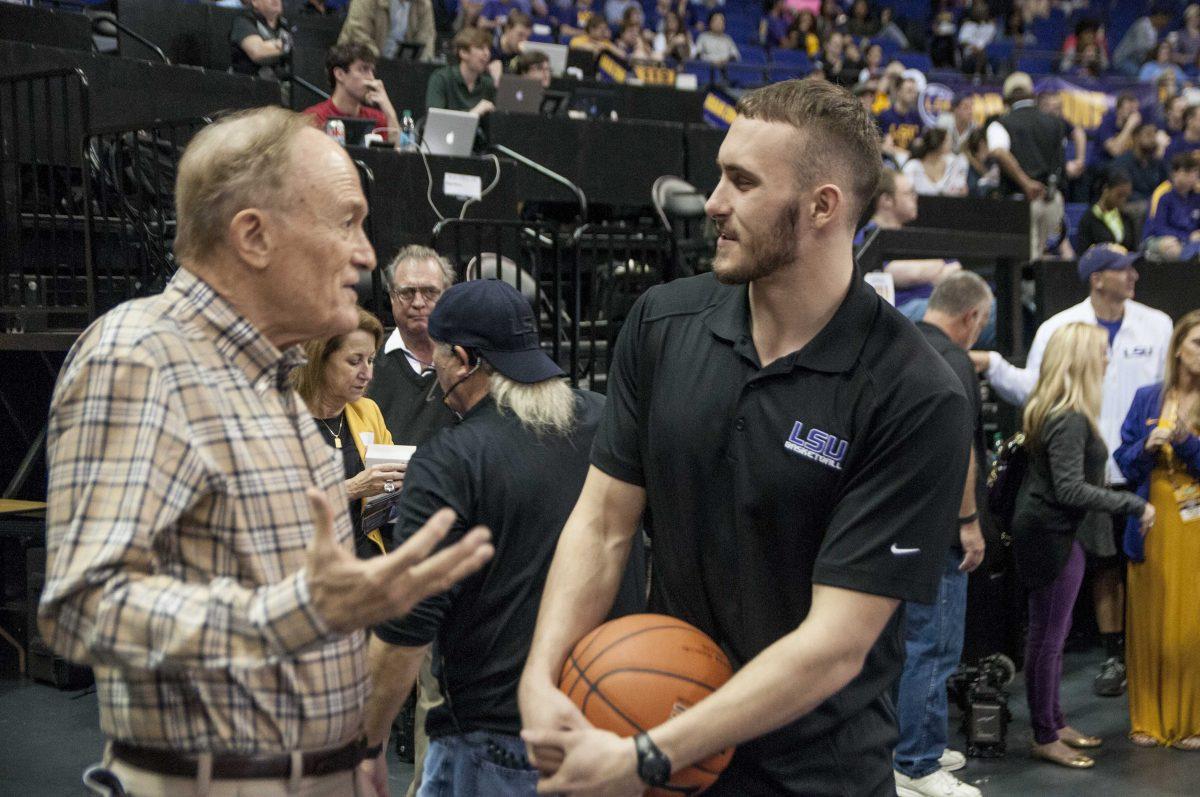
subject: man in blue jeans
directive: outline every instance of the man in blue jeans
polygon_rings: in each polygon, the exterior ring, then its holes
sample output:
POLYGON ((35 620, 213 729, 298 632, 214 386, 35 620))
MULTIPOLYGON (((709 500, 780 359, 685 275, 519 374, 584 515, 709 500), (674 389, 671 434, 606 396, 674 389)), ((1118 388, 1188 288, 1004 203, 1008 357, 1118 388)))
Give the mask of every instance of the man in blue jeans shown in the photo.
POLYGON ((981 416, 981 398, 977 375, 966 352, 976 343, 991 314, 993 296, 985 281, 972 272, 962 271, 949 276, 934 289, 922 320, 916 324, 935 351, 943 357, 963 383, 971 408, 973 455, 970 460, 960 508, 959 529, 947 531, 947 539, 955 540, 948 550, 935 604, 905 603, 905 664, 899 683, 897 707, 900 736, 893 754, 897 792, 900 797, 980 797, 981 791, 950 774, 966 765, 964 755, 947 748, 947 680, 956 668, 962 650, 968 574, 983 560, 984 544, 978 513, 983 501, 986 448, 981 416))
MULTIPOLYGON (((419 527, 413 524, 426 507, 450 507, 458 516, 446 539, 455 539, 477 524, 491 529, 496 553, 488 568, 469 581, 420 603, 406 616, 377 627, 368 652, 373 688, 363 719, 369 746, 384 742, 392 721, 411 691, 426 653, 433 644, 434 672, 444 702, 430 709, 425 726, 430 740, 418 793, 422 797, 456 797, 460 795, 534 795, 538 776, 526 758, 516 697, 518 682, 528 654, 544 584, 561 531, 579 496, 589 465, 588 454, 605 402, 601 395, 569 387, 560 368, 539 347, 537 325, 529 302, 514 288, 499 280, 476 280, 452 286, 443 293, 428 319, 436 376, 446 402, 462 421, 439 431, 419 448, 408 464, 394 536, 402 542, 419 527)), ((644 604, 644 553, 635 545, 612 616, 640 610, 644 604)), ((388 796, 384 745, 365 766, 379 797, 388 796)))

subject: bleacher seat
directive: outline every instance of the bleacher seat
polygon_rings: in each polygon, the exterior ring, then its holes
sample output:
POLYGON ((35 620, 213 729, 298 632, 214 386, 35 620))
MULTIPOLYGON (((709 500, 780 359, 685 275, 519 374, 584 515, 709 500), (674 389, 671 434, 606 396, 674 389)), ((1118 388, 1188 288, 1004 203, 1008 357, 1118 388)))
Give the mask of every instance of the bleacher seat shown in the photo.
POLYGON ((917 69, 927 74, 932 68, 932 63, 928 54, 920 52, 900 52, 895 55, 895 60, 898 60, 906 66, 904 67, 917 69))
POLYGON ((898 53, 902 51, 902 48, 898 42, 891 38, 885 37, 876 37, 870 39, 868 45, 879 45, 882 49, 884 56, 886 60, 892 60, 898 53))
POLYGON ((1052 9, 1049 18, 1034 20, 1028 31, 1033 34, 1037 41, 1038 48, 1045 50, 1056 50, 1060 49, 1068 31, 1066 16, 1061 9, 1052 9))
POLYGON ((795 78, 803 78, 809 74, 809 68, 801 69, 795 66, 773 64, 768 69, 767 76, 768 82, 774 83, 795 78))
POLYGON ((806 74, 811 68, 811 62, 806 52, 798 50, 784 49, 776 48, 771 51, 771 63, 772 67, 787 67, 806 74))
POLYGON ((760 46, 749 44, 742 44, 738 46, 741 59, 741 63, 745 65, 766 65, 768 61, 766 50, 760 46))
POLYGON ((1008 72, 1011 66, 1014 50, 1014 43, 1010 40, 1006 39, 992 42, 985 50, 988 61, 993 71, 1000 74, 1008 72))
POLYGON ((1054 51, 1031 51, 1025 50, 1017 55, 1017 69, 1033 75, 1043 75, 1052 73, 1059 58, 1059 54, 1054 51))
POLYGON ((707 62, 701 61, 689 61, 684 64, 682 70, 686 74, 694 75, 697 79, 698 86, 702 89, 714 82, 714 70, 712 65, 707 62))
POLYGON ((724 72, 728 83, 734 87, 756 87, 762 85, 766 80, 766 65, 752 65, 732 63, 726 66, 724 72))

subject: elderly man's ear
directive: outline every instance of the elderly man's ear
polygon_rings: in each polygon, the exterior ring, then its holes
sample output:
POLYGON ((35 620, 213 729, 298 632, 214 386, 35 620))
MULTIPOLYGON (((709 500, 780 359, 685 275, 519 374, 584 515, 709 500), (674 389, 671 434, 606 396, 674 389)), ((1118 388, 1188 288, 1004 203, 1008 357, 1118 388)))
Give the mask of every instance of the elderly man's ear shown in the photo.
POLYGON ((247 208, 238 212, 230 222, 228 240, 230 247, 242 261, 255 270, 265 270, 270 264, 272 252, 278 248, 280 233, 267 211, 259 208, 247 208))

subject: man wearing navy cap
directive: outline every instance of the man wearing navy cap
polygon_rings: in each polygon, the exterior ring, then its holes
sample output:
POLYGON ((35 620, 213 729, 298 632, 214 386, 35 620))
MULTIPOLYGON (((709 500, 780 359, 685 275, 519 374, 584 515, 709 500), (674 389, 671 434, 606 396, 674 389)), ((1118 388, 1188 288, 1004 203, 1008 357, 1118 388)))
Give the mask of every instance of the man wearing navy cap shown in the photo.
MULTIPOLYGON (((416 606, 408 615, 377 628, 369 653, 374 688, 364 720, 371 745, 382 741, 412 687, 426 650, 437 639, 435 662, 443 704, 431 710, 426 725, 430 740, 419 794, 534 794, 538 775, 526 762, 516 698, 517 685, 529 648, 545 579, 562 529, 580 493, 588 467, 588 453, 605 404, 601 395, 569 387, 559 366, 541 350, 534 314, 527 300, 513 287, 499 280, 476 280, 447 288, 429 317, 428 330, 435 343, 434 364, 446 403, 463 421, 440 431, 418 450, 409 464, 396 525, 397 543, 415 533, 434 508, 451 507, 458 516, 448 540, 483 521, 492 529, 497 553, 491 567, 469 582, 416 606)), ((632 557, 613 616, 641 609, 643 555, 632 557)), ((382 754, 367 767, 380 797, 388 795, 386 765, 382 754)))
MULTIPOLYGON (((1024 404, 1036 382, 1046 344, 1056 330, 1071 322, 1095 323, 1107 329, 1111 351, 1103 383, 1099 428, 1110 453, 1106 474, 1110 486, 1123 486, 1126 481, 1110 456, 1121 443, 1120 429, 1138 387, 1162 381, 1166 354, 1173 326, 1167 314, 1132 300, 1138 276, 1135 266, 1141 255, 1116 244, 1098 244, 1089 248, 1078 261, 1079 280, 1089 288, 1089 297, 1043 322, 1035 335, 1024 369, 1010 364, 995 352, 971 352, 972 360, 1000 396, 1016 406, 1024 404)), ((1121 564, 1110 517, 1091 512, 1078 534, 1091 570, 1097 623, 1104 643, 1106 658, 1094 682, 1094 691, 1100 696, 1118 696, 1124 693, 1126 684, 1123 644, 1124 589, 1120 578, 1121 564)), ((1124 529, 1124 517, 1117 524, 1118 534, 1124 529)))

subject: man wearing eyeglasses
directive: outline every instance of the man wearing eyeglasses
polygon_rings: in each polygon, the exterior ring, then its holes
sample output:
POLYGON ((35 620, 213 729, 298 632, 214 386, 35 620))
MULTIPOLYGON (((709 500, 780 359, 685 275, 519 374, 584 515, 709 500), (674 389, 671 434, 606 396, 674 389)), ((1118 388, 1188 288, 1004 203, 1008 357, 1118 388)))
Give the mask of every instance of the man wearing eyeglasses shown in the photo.
POLYGON ((368 390, 368 396, 378 403, 395 444, 421 445, 438 430, 452 422, 455 415, 445 404, 433 370, 434 344, 428 333, 428 318, 443 291, 452 284, 454 275, 450 265, 429 247, 412 245, 400 250, 386 271, 391 306, 396 326, 376 361, 374 378, 368 390))
MULTIPOLYGON (((376 359, 374 376, 366 394, 379 405, 387 427, 396 444, 421 446, 441 428, 451 425, 456 415, 446 404, 433 367, 434 343, 428 334, 428 319, 442 294, 454 282, 454 273, 449 263, 430 247, 411 245, 400 250, 384 272, 396 326, 376 359)), ((415 776, 407 794, 416 794, 427 741, 424 731, 426 713, 442 701, 427 656, 419 678, 419 693, 414 716, 407 713, 397 722, 397 748, 409 748, 414 756, 415 776)))

